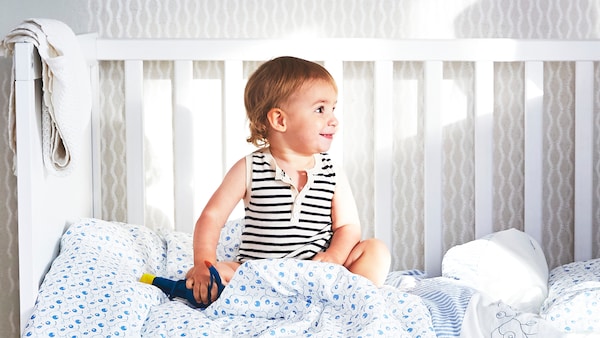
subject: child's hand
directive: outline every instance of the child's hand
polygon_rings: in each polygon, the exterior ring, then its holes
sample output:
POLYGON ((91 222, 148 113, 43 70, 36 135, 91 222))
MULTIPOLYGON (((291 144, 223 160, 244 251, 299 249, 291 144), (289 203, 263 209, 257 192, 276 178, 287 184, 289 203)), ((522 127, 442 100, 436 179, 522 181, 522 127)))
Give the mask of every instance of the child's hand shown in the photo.
POLYGON ((200 265, 195 265, 190 269, 186 275, 186 287, 192 290, 194 295, 195 300, 199 303, 205 304, 209 304, 213 302, 218 297, 218 293, 217 286, 213 284, 213 288, 210 292, 210 300, 208 290, 210 283, 210 278, 211 278, 209 270, 206 265, 202 264, 200 265))

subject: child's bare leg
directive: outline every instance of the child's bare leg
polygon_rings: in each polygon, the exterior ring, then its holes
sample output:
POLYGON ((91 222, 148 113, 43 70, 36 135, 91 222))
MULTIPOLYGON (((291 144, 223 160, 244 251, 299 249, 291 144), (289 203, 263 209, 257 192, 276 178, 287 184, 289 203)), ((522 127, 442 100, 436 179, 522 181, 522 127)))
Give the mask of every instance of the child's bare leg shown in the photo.
POLYGON ((223 285, 227 285, 233 277, 235 272, 240 265, 241 264, 237 262, 227 261, 216 262, 215 266, 221 278, 223 285))
POLYGON ((391 256, 389 251, 385 244, 379 240, 375 239, 368 239, 361 242, 354 247, 344 265, 349 271, 363 276, 371 280, 376 286, 381 287, 384 283, 389 272, 391 261, 391 256))

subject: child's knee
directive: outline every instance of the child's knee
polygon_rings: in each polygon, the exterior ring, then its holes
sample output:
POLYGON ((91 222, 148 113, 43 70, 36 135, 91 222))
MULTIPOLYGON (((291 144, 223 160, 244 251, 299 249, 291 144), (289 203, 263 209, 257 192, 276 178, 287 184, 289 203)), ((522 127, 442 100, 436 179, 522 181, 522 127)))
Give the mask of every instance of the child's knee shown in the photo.
POLYGON ((382 241, 378 239, 374 238, 364 240, 365 244, 365 251, 369 252, 382 258, 389 257, 391 256, 389 249, 386 244, 382 241))

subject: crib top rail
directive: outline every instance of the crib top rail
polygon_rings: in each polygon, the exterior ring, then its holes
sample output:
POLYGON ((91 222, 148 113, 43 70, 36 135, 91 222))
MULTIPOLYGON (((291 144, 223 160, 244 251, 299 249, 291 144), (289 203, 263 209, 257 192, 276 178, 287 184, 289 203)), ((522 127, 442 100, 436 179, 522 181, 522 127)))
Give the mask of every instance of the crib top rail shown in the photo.
POLYGON ((291 54, 313 60, 334 59, 343 59, 347 61, 370 61, 383 60, 406 61, 524 61, 588 61, 600 59, 600 40, 575 40, 503 39, 453 39, 441 40, 431 39, 399 40, 389 39, 344 38, 340 39, 182 39, 98 39, 96 42, 97 60, 263 60, 284 54, 291 54))

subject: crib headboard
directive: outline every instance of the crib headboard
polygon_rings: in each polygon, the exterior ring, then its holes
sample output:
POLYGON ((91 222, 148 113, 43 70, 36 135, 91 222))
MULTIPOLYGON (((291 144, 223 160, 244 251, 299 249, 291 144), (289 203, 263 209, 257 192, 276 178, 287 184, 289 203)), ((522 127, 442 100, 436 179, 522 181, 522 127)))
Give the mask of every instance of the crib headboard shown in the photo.
POLYGON ((494 232, 495 195, 494 190, 495 168, 500 165, 494 155, 494 113, 497 108, 495 82, 497 64, 517 62, 523 65, 523 171, 522 204, 524 230, 542 243, 544 239, 543 158, 544 67, 549 62, 567 62, 574 67, 574 122, 573 223, 567 226, 573 237, 573 260, 592 258, 594 231, 594 146, 598 133, 594 128, 598 108, 595 104, 600 41, 554 41, 497 39, 431 40, 335 39, 311 40, 272 40, 98 39, 88 36, 81 41, 91 62, 91 80, 96 93, 86 137, 85 165, 71 176, 59 179, 46 175, 41 162, 39 107, 41 86, 38 79, 29 75, 37 72, 34 49, 26 44, 16 49, 15 60, 17 74, 23 69, 26 76, 17 75, 19 234, 21 297, 21 312, 24 319, 33 305, 39 283, 56 252, 59 238, 66 224, 73 218, 87 216, 102 217, 103 204, 112 192, 102 192, 102 154, 100 121, 102 102, 115 99, 115 93, 102 94, 102 82, 111 76, 102 73, 94 62, 118 63, 123 72, 125 136, 125 170, 112 176, 126 176, 126 222, 146 223, 147 193, 146 142, 150 134, 145 128, 148 108, 144 103, 148 81, 144 69, 150 62, 163 61, 170 63, 167 85, 172 113, 172 128, 167 134, 173 136, 172 145, 173 223, 178 230, 191 231, 198 213, 197 206, 204 197, 197 197, 198 187, 214 187, 231 164, 250 149, 245 143, 246 130, 242 100, 244 83, 252 64, 281 55, 292 55, 322 62, 338 82, 340 93, 338 115, 343 129, 330 152, 350 172, 356 160, 348 140, 364 137, 344 130, 344 124, 351 124, 355 116, 347 113, 356 102, 352 94, 343 89, 355 80, 345 74, 349 63, 366 63, 372 77, 373 95, 368 111, 369 123, 363 126, 365 141, 372 145, 366 176, 371 177, 370 194, 356 199, 371 201, 366 224, 369 233, 385 241, 393 251, 402 252, 400 247, 415 242, 423 256, 415 258, 415 268, 422 268, 432 275, 440 274, 442 256, 447 248, 444 244, 444 214, 448 208, 443 197, 447 178, 444 174, 444 159, 451 155, 444 145, 446 109, 441 99, 446 85, 445 64, 450 63, 468 63, 473 75, 468 106, 472 128, 472 172, 466 174, 472 182, 473 238, 494 232), (399 80, 404 90, 414 91, 416 98, 413 110, 421 112, 422 120, 413 123, 423 138, 416 146, 421 150, 418 180, 422 188, 415 194, 421 209, 419 233, 407 235, 398 229, 397 210, 402 201, 398 199, 397 165, 392 154, 397 146, 397 119, 399 80), (222 79, 203 87, 207 91, 215 86, 220 94, 218 110, 199 113, 194 106, 199 95, 194 84, 194 62, 217 62, 223 70, 222 79), (198 135, 211 133, 202 151, 216 168, 202 168, 193 159, 198 150, 198 135), (400 79, 394 76, 396 67, 402 63, 418 63, 416 78, 400 79))
MULTIPOLYGON (((92 112, 87 112, 85 128, 79 141, 82 145, 77 165, 69 176, 52 175, 47 172, 42 159, 42 124, 41 117, 42 87, 40 58, 34 45, 29 43, 16 43, 13 57, 14 67, 14 85, 17 149, 16 163, 18 192, 19 268, 21 323, 25 322, 35 302, 38 289, 54 257, 58 254, 60 238, 68 225, 82 217, 91 217, 95 216, 94 207, 95 186, 94 175, 94 158, 99 152, 92 140, 93 121, 92 112)), ((79 42, 84 46, 94 46, 94 35, 79 36, 79 42)), ((90 73, 95 67, 96 60, 90 60, 90 73)))

